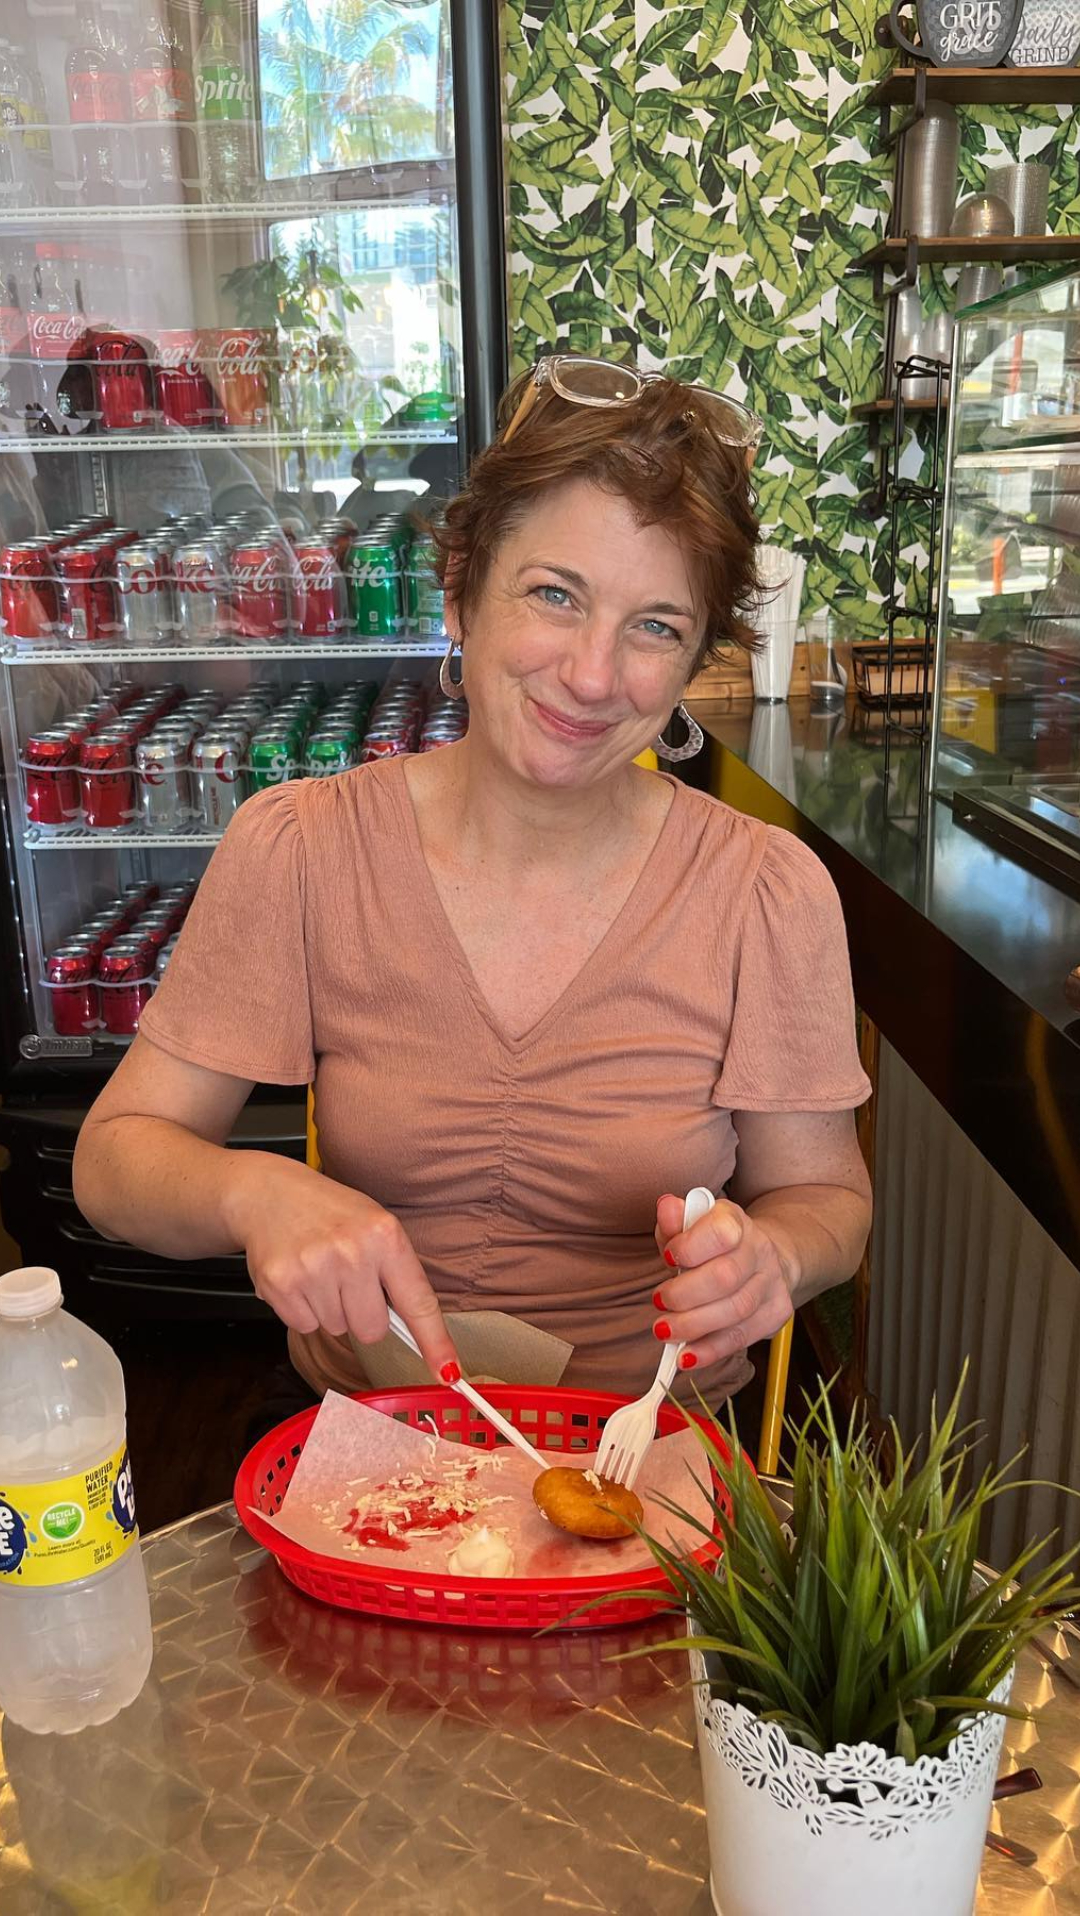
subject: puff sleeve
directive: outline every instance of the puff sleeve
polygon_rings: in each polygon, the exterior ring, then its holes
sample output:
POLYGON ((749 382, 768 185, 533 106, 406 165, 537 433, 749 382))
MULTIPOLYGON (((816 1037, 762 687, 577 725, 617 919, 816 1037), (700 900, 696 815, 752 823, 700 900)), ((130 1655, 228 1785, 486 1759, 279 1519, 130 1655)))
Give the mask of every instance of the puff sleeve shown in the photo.
POLYGON ((861 1105, 872 1091, 858 1057, 854 1004, 845 927, 839 897, 826 869, 802 842, 781 829, 769 828, 765 849, 747 900, 738 948, 734 1004, 721 1071, 713 1089, 712 1103, 724 1109, 785 1112, 840 1111, 861 1105))
POLYGON ((208 866, 164 977, 142 1014, 141 1030, 169 1055, 247 1080, 297 1086, 312 1081, 315 1064, 305 945, 305 865, 303 836, 290 783, 253 796, 239 808, 208 866))

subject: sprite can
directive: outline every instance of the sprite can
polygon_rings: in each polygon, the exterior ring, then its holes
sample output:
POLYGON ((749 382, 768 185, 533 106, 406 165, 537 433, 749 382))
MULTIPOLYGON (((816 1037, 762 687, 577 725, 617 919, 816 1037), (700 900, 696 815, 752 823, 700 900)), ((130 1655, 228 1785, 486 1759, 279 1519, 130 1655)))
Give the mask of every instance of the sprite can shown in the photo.
POLYGON ((392 537, 380 535, 377 539, 369 536, 351 546, 346 559, 346 574, 352 623, 359 638, 395 636, 403 630, 404 624, 400 545, 392 537))
POLYGON ((319 777, 337 774, 355 766, 357 761, 358 741, 351 741, 343 729, 335 728, 313 734, 307 743, 305 764, 308 777, 319 777))
POLYGON ((249 779, 252 793, 280 784, 296 776, 299 742, 290 729, 273 726, 261 731, 252 739, 248 752, 249 779))

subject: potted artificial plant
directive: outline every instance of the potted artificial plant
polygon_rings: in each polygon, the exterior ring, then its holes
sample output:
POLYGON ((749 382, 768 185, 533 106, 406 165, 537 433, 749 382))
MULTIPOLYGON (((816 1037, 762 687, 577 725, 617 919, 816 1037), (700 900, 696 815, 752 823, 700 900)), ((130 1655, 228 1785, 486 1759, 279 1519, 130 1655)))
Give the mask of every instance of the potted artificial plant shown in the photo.
POLYGON ((728 1913, 962 1914, 972 1909, 1006 1716, 1016 1656, 1080 1597, 1067 1572, 1074 1551, 1032 1571, 1047 1542, 1033 1543, 998 1576, 977 1566, 977 1535, 986 1504, 1017 1483, 989 1469, 972 1481, 970 1430, 957 1430, 959 1390, 943 1420, 933 1412, 926 1449, 905 1454, 893 1429, 892 1466, 885 1465, 866 1428, 853 1422, 839 1434, 824 1390, 795 1435, 790 1516, 781 1517, 729 1431, 730 1459, 702 1434, 718 1484, 711 1501, 724 1549, 711 1569, 648 1539, 677 1596, 671 1610, 688 1615, 688 1632, 661 1644, 690 1652, 716 1909, 728 1913))

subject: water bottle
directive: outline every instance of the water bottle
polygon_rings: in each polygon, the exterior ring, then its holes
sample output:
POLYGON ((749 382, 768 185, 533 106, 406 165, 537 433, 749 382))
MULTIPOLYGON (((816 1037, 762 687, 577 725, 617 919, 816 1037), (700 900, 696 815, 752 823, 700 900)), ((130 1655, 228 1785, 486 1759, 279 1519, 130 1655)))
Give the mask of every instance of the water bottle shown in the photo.
POLYGON ((29 1267, 0 1276, 0 1707, 11 1720, 33 1732, 71 1732, 109 1720, 138 1695, 149 1669, 153 1649, 147 1587, 139 1549, 133 1488, 125 1435, 125 1390, 120 1362, 102 1337, 63 1311, 60 1278, 50 1269, 29 1267))

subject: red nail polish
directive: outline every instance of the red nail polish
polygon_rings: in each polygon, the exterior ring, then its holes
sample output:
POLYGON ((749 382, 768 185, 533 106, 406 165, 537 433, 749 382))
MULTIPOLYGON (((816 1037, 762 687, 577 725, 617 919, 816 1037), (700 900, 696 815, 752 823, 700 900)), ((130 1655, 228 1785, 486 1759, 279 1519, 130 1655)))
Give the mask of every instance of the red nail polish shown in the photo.
POLYGON ((669 1249, 665 1249, 663 1257, 666 1263, 673 1268, 677 1268, 677 1263, 669 1249))
POLYGON ((452 1386, 461 1380, 461 1369, 457 1362, 452 1360, 444 1363, 440 1370, 440 1378, 448 1385, 452 1386))
POLYGON ((669 1323, 665 1320, 658 1320, 654 1325, 654 1334, 660 1340, 665 1342, 671 1340, 671 1328, 669 1323))
POLYGON ((652 1295, 654 1305, 658 1310, 663 1311, 665 1307, 665 1303, 659 1290, 652 1295))
POLYGON ((685 1350, 679 1359, 679 1363, 680 1368, 688 1370, 697 1365, 697 1355, 691 1351, 685 1350))

